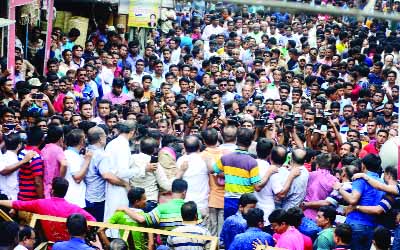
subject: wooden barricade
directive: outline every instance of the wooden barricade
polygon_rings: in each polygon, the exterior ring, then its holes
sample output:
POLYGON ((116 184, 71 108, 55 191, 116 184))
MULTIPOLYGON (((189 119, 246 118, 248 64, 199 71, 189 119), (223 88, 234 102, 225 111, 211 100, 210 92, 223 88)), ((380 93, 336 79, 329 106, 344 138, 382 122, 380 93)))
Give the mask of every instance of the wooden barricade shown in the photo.
MULTIPOLYGON (((162 235, 181 237, 211 241, 211 245, 210 250, 218 250, 218 237, 198 235, 185 233, 175 232, 157 229, 141 227, 113 224, 101 222, 97 222, 87 221, 88 226, 92 226, 102 228, 122 230, 126 230, 125 231, 122 238, 125 242, 128 238, 130 231, 145 233, 150 233, 162 235)), ((30 225, 33 229, 36 225, 37 221, 43 220, 55 222, 66 222, 66 218, 57 217, 37 214, 33 214, 30 225)), ((48 243, 42 243, 34 250, 46 249, 48 243)))

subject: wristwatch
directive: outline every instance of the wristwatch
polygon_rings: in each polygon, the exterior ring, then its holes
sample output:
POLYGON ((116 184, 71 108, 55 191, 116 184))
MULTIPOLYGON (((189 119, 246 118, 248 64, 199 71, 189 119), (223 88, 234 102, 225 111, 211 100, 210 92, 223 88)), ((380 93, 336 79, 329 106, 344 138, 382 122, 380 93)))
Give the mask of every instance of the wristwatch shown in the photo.
POLYGON ((356 207, 357 212, 360 208, 360 206, 358 204, 356 207))

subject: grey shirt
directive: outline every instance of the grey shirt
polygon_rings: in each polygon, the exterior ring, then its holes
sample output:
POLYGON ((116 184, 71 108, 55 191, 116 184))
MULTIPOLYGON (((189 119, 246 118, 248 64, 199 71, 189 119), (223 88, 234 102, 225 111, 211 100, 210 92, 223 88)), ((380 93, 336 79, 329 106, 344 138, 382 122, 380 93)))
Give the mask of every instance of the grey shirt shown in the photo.
POLYGON ((304 199, 306 194, 307 185, 308 183, 309 173, 307 169, 303 166, 301 166, 301 174, 294 179, 292 183, 288 193, 286 197, 282 200, 282 205, 281 203, 282 208, 286 210, 293 207, 298 207, 304 199))
POLYGON ((84 180, 86 184, 86 200, 90 202, 101 202, 105 200, 105 187, 106 183, 101 174, 105 170, 101 171, 100 166, 100 162, 104 159, 105 155, 104 148, 100 148, 93 145, 89 145, 88 150, 92 151, 93 155, 90 163, 88 169, 87 173, 84 180))

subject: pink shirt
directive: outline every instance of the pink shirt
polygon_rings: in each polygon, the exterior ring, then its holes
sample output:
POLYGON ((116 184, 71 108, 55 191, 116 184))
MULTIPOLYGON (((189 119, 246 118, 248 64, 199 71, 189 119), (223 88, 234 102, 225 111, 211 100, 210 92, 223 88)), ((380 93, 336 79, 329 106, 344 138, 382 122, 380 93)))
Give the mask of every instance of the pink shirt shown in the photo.
POLYGON ((44 186, 45 198, 50 198, 51 196, 52 184, 53 178, 61 176, 60 175, 60 162, 65 159, 65 156, 62 148, 59 146, 53 143, 49 143, 42 149, 41 154, 44 164, 44 186))
POLYGON ((122 68, 117 66, 114 72, 114 77, 117 78, 121 77, 122 75, 122 68))
POLYGON ((201 34, 197 33, 193 33, 191 37, 193 40, 196 39, 197 39, 197 40, 201 38, 201 34))
POLYGON ((285 248, 291 250, 304 250, 304 239, 302 234, 294 227, 290 226, 287 231, 280 235, 278 234, 274 234, 272 238, 276 239, 276 245, 275 247, 285 248))
POLYGON ((112 102, 113 105, 117 104, 121 104, 120 105, 127 103, 125 102, 131 99, 127 94, 121 93, 121 95, 119 96, 114 95, 112 92, 110 92, 104 96, 103 99, 106 99, 112 102))
POLYGON ((332 64, 332 60, 326 60, 325 58, 321 60, 320 59, 319 63, 324 64, 331 66, 332 64))
POLYGON ((304 250, 313 250, 313 243, 310 237, 306 236, 307 235, 302 234, 304 242, 304 250))
MULTIPOLYGON (((77 213, 81 214, 89 221, 96 221, 96 219, 91 215, 83 209, 73 204, 69 203, 62 198, 53 197, 49 199, 40 199, 29 201, 14 201, 12 204, 13 209, 25 211, 39 214, 59 217, 66 218, 72 214, 77 213)), ((53 242, 62 241, 68 240, 70 238, 66 228, 66 224, 64 223, 46 221, 42 221, 42 226, 46 239, 53 242)))
MULTIPOLYGON (((310 173, 307 186, 306 195, 304 201, 312 201, 325 200, 328 195, 332 192, 333 188, 333 184, 338 181, 336 177, 332 175, 329 170, 323 169, 318 169, 310 173)), ((318 211, 314 209, 308 208, 303 212, 306 217, 315 221, 317 212, 318 211)))

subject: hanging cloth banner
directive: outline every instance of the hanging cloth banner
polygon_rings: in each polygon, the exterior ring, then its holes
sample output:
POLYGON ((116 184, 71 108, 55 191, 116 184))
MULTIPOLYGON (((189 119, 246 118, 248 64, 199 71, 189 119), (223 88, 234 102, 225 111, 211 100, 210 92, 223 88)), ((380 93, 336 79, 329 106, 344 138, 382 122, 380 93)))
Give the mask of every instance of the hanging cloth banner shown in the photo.
POLYGON ((159 17, 160 0, 130 0, 129 7, 129 11, 128 26, 133 27, 155 28, 157 25, 157 21, 159 17))

